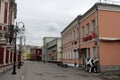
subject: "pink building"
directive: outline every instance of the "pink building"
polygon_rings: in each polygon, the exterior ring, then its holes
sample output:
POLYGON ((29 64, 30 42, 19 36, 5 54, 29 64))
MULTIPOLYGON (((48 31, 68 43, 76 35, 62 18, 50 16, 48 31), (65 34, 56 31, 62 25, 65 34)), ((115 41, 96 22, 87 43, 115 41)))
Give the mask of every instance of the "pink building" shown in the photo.
POLYGON ((91 58, 95 58, 99 59, 99 63, 98 63, 100 72, 101 71, 110 70, 120 70, 120 21, 119 23, 120 17, 120 7, 119 5, 109 4, 100 3, 96 3, 93 7, 88 10, 84 15, 80 16, 79 16, 66 28, 61 32, 62 38, 62 61, 67 64, 72 65, 76 62, 78 64, 83 67, 85 67, 85 65, 86 59, 91 58))
POLYGON ((3 66, 7 67, 5 69, 12 67, 11 63, 12 64, 13 63, 13 59, 14 45, 13 43, 10 44, 9 42, 11 39, 9 34, 12 34, 10 33, 9 32, 9 29, 14 27, 12 26, 16 17, 16 6, 17 6, 15 2, 15 0, 0 0, 0 72, 4 71, 3 70, 2 68, 4 68, 3 66))

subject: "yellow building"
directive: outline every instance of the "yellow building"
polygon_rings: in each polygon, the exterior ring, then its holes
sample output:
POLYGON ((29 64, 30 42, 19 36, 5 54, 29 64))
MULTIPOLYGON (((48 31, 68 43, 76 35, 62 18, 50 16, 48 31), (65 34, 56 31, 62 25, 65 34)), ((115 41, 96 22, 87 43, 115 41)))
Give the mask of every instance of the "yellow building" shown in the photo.
POLYGON ((22 59, 25 60, 29 60, 30 58, 30 49, 34 46, 28 45, 27 44, 24 48, 23 54, 22 55, 22 59))

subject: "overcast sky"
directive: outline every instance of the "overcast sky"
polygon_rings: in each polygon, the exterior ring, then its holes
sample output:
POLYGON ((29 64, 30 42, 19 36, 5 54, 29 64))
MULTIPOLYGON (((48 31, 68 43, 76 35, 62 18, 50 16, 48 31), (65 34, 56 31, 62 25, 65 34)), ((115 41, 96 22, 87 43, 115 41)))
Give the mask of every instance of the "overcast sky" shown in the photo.
MULTIPOLYGON (((60 33, 77 15, 83 14, 97 2, 101 1, 99 0, 16 0, 17 4, 17 17, 16 21, 20 22, 20 21, 24 22, 26 29, 25 36, 26 34, 26 44, 30 44, 35 45, 42 46, 43 42, 43 37, 59 37, 61 36, 60 33)), ((118 1, 120 0, 115 0, 118 1)))

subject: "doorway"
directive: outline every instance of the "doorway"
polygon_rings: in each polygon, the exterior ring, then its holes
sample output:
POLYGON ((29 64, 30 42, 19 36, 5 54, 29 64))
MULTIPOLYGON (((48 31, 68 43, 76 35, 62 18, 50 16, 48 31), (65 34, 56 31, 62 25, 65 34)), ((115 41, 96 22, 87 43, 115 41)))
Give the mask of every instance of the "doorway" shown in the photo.
POLYGON ((84 48, 81 50, 82 56, 82 66, 85 67, 87 57, 88 58, 90 58, 90 48, 84 48))

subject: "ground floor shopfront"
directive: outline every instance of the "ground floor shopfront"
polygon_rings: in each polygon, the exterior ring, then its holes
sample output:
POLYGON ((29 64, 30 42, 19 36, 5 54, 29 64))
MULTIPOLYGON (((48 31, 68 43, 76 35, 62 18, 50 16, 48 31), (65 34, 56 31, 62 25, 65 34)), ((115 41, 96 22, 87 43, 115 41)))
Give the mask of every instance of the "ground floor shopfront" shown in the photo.
MULTIPOLYGON (((14 49, 11 47, 5 46, 7 45, 4 45, 0 46, 0 73, 6 71, 11 68, 12 68, 13 64, 14 53, 14 49)), ((16 55, 16 61, 17 63, 20 59, 20 57, 17 53, 16 55)))
POLYGON ((65 64, 67 64, 71 66, 75 66, 75 64, 84 68, 86 65, 86 61, 91 58, 99 59, 98 60, 98 67, 99 71, 104 72, 102 71, 116 70, 120 70, 120 53, 119 55, 120 49, 120 41, 107 41, 99 40, 97 44, 98 44, 97 46, 95 40, 91 40, 91 41, 84 42, 80 44, 80 54, 78 51, 74 51, 74 50, 70 52, 68 51, 67 53, 63 53, 63 55, 66 54, 68 54, 63 57, 62 62, 65 64), (75 56, 76 57, 72 59, 71 56, 75 56), (74 55, 71 55, 72 54, 74 55))

